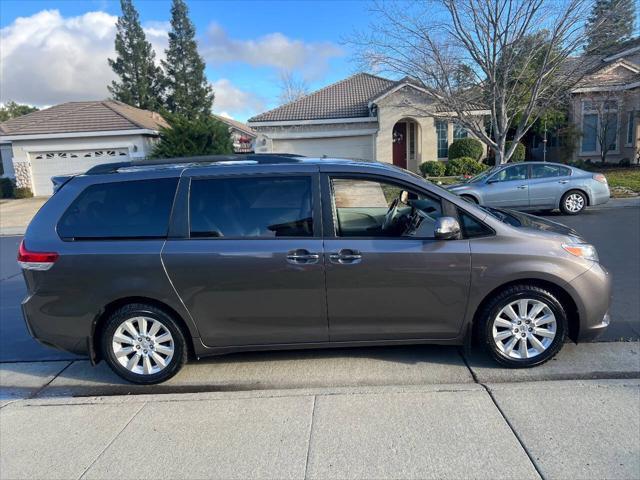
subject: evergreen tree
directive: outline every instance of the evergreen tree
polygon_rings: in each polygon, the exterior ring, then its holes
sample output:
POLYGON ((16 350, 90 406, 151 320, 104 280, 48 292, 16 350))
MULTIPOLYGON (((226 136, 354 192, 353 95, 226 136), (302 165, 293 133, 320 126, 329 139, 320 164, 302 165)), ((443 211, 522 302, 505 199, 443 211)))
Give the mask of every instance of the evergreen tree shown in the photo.
POLYGON ((166 53, 166 59, 162 63, 165 72, 167 84, 167 92, 166 107, 172 113, 188 117, 201 117, 210 115, 214 96, 211 87, 208 83, 205 74, 205 64, 197 49, 197 44, 195 40, 195 27, 188 17, 188 8, 183 0, 173 0, 171 12, 171 30, 169 34, 169 44, 166 53))
POLYGON ((631 38, 633 34, 636 12, 636 0, 595 0, 592 10, 587 22, 587 27, 589 34, 586 49, 587 53, 600 53, 609 51, 611 48, 631 38))
POLYGON ((211 115, 187 119, 183 115, 165 114, 169 127, 160 129, 160 140, 155 146, 151 154, 151 158, 169 158, 233 153, 233 145, 228 126, 211 115))
POLYGON ((139 108, 156 110, 162 106, 163 81, 161 68, 155 64, 155 53, 152 46, 147 40, 140 23, 139 15, 131 0, 121 0, 121 6, 122 14, 118 19, 116 26, 117 30, 115 41, 116 59, 109 59, 109 64, 119 77, 119 81, 113 81, 108 88, 114 99, 139 108))
POLYGON ((39 110, 39 108, 24 104, 19 104, 14 101, 8 101, 5 105, 0 104, 0 122, 3 122, 13 118, 25 115, 39 110))

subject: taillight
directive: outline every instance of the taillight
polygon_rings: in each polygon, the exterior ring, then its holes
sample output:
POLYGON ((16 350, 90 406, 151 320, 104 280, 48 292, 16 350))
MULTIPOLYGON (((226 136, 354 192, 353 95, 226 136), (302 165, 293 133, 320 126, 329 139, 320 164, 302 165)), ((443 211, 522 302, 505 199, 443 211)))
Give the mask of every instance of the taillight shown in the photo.
POLYGON ((597 181, 604 184, 607 184, 607 181, 606 176, 600 173, 596 173, 595 175, 594 173, 592 178, 597 181))
POLYGON ((51 268, 59 256, 57 253, 51 252, 32 252, 27 249, 23 240, 20 245, 17 259, 20 266, 26 270, 32 270, 45 271, 51 268))

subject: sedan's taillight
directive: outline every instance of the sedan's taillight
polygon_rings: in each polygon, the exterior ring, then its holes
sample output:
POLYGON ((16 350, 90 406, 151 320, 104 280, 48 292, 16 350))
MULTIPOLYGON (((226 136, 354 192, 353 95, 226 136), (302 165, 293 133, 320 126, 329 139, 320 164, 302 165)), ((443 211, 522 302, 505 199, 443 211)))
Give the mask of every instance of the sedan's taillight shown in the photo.
POLYGON ((58 258, 58 254, 54 252, 32 252, 27 249, 23 240, 20 245, 17 259, 20 266, 26 270, 33 270, 44 271, 50 269, 58 258))
POLYGON ((595 175, 594 173, 592 178, 597 181, 604 184, 607 184, 607 181, 606 176, 600 173, 596 173, 595 175))

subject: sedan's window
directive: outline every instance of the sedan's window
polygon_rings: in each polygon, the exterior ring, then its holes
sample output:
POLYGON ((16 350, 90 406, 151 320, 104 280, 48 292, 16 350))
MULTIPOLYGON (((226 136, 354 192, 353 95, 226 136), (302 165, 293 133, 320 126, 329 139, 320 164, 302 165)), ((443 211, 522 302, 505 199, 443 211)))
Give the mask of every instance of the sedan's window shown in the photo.
POLYGON ((527 165, 522 164, 508 167, 500 171, 493 176, 490 180, 497 182, 509 181, 522 180, 526 180, 528 167, 527 165))
POLYGON ((167 234, 170 213, 177 185, 177 178, 116 182, 92 185, 84 190, 65 212, 57 226, 57 231, 61 238, 78 240, 85 239, 161 238, 167 234))
POLYGON ((569 176, 571 172, 570 169, 554 165, 534 164, 532 166, 532 177, 533 179, 569 176))
POLYGON ((191 181, 190 196, 190 227, 191 237, 234 237, 248 238, 313 237, 312 193, 311 177, 261 177, 206 179, 195 179, 191 181))
POLYGON ((439 199, 416 192, 394 183, 372 180, 345 178, 333 178, 331 182, 334 210, 334 220, 336 224, 336 235, 344 237, 402 237, 433 238, 435 222, 442 214, 442 207, 439 199))

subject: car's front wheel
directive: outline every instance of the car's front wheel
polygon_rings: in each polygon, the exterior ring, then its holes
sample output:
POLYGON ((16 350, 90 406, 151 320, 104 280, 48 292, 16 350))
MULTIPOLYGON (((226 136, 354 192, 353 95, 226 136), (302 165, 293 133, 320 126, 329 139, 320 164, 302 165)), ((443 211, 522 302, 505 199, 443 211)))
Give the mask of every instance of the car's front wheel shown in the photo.
POLYGON ((516 285, 504 290, 487 303, 480 314, 481 326, 480 334, 483 345, 490 355, 499 363, 507 367, 518 368, 532 367, 544 363, 558 353, 565 340, 567 329, 567 317, 564 307, 552 292, 534 285, 516 285))
POLYGON ((131 304, 118 309, 108 319, 102 331, 101 347, 104 358, 115 373, 129 381, 140 384, 156 384, 167 380, 176 374, 187 360, 187 347, 184 335, 175 320, 164 311, 151 305, 139 304, 131 304))
POLYGON ((571 215, 575 215, 581 212, 586 208, 588 201, 586 196, 582 191, 573 190, 564 194, 561 200, 560 205, 560 209, 564 214, 571 215))

